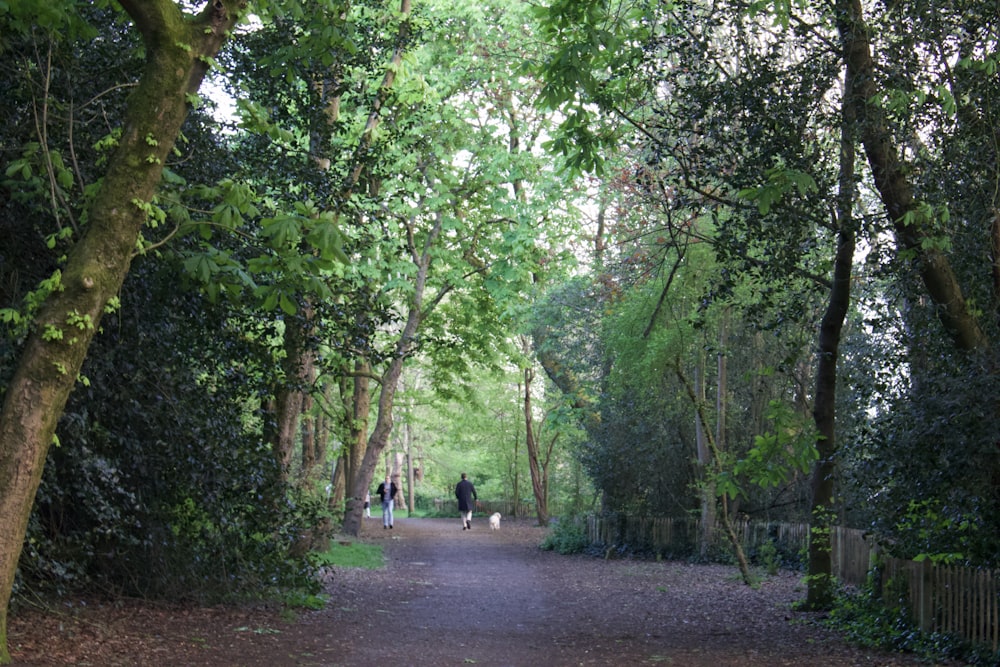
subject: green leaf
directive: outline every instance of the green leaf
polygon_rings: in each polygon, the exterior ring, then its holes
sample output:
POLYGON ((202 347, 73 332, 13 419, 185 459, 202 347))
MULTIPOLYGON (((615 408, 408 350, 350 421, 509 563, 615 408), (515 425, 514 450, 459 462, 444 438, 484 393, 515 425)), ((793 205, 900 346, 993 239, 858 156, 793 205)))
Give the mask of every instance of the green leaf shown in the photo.
POLYGON ((289 315, 294 315, 297 311, 296 304, 285 294, 281 292, 279 299, 279 304, 282 311, 289 315))
POLYGON ((261 221, 261 235, 270 241, 269 245, 276 249, 283 249, 297 245, 301 239, 302 233, 302 220, 299 216, 291 215, 281 215, 274 218, 266 218, 261 221))

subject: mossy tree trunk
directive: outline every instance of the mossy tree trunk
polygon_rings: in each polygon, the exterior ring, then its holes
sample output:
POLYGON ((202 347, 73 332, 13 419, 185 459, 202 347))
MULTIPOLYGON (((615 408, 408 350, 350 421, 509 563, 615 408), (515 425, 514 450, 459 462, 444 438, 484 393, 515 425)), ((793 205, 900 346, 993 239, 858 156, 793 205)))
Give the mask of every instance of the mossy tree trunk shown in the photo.
POLYGON ((0 555, 0 664, 10 663, 6 631, 9 599, 31 509, 55 429, 109 300, 118 293, 128 271, 146 213, 161 178, 163 168, 188 112, 187 96, 198 89, 206 71, 208 59, 216 55, 245 6, 241 0, 211 0, 198 16, 185 15, 173 0, 119 0, 143 38, 147 54, 146 67, 126 109, 124 130, 119 146, 90 208, 86 232, 69 256, 56 289, 51 293, 38 315, 6 391, 0 417, 0 555))

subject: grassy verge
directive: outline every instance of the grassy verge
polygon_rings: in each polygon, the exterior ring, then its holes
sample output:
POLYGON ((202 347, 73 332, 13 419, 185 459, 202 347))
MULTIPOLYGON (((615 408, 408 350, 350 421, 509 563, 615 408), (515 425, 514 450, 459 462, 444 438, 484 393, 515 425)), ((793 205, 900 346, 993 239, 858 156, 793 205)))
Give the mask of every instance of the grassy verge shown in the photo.
POLYGON ((384 558, 382 546, 351 541, 333 539, 330 543, 328 550, 314 555, 319 566, 333 566, 372 569, 378 569, 384 567, 384 558))

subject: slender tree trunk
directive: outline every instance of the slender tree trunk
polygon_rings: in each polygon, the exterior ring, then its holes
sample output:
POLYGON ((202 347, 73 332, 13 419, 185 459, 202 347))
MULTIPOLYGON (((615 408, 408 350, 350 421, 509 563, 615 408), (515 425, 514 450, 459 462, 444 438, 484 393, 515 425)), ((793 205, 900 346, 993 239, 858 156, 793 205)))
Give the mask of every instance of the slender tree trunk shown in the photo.
POLYGON ((328 507, 335 516, 337 511, 343 511, 342 504, 345 498, 346 480, 346 454, 341 454, 334 463, 330 481, 332 488, 330 496, 328 500, 328 507))
POLYGON ((405 480, 405 483, 400 483, 401 494, 402 500, 401 509, 405 509, 411 516, 413 511, 413 479, 412 460, 410 454, 412 446, 413 432, 412 422, 408 418, 406 422, 403 426, 403 436, 402 451, 398 454, 397 459, 399 460, 401 472, 401 482, 405 480))
MULTIPOLYGON (((723 460, 722 453, 715 443, 706 415, 705 402, 698 399, 698 395, 681 368, 679 361, 675 361, 674 370, 679 380, 684 387, 692 404, 695 408, 697 417, 701 422, 701 427, 711 454, 715 472, 723 470, 723 460)), ((742 578, 747 585, 752 585, 754 581, 740 540, 735 530, 728 507, 727 498, 723 495, 720 502, 722 526, 735 555, 742 578)))
MULTIPOLYGON (((701 419, 695 416, 697 457, 701 480, 700 490, 701 504, 701 526, 699 538, 699 553, 703 559, 708 557, 717 518, 717 498, 715 484, 709 472, 712 458, 701 419)), ((699 354, 695 380, 695 389, 697 400, 704 404, 706 400, 705 359, 703 354, 699 354)))
MULTIPOLYGON (((519 510, 521 494, 520 487, 521 478, 519 464, 520 438, 520 429, 515 426, 515 436, 513 440, 513 489, 514 509, 513 513, 515 517, 519 517, 519 510)), ((521 389, 520 384, 518 384, 518 399, 519 401, 521 389)))
POLYGON ((322 397, 321 404, 316 412, 316 416, 314 424, 315 452, 317 463, 318 464, 327 462, 327 457, 333 433, 331 426, 331 420, 327 412, 332 403, 332 385, 328 383, 322 386, 322 397))
POLYGON ((413 335, 416 331, 419 317, 408 323, 397 344, 397 353, 391 361, 387 370, 382 376, 375 427, 371 435, 367 440, 364 455, 349 487, 343 529, 346 534, 357 537, 360 533, 362 523, 363 501, 366 489, 370 484, 380 457, 388 444, 393 425, 392 407, 399 377, 410 348, 413 335))
POLYGON ((275 392, 275 421, 276 427, 273 445, 282 481, 288 480, 298 434, 299 425, 303 407, 303 354, 304 335, 297 318, 287 318, 285 323, 284 342, 285 357, 282 363, 283 378, 275 392))
POLYGON ((313 398, 307 393, 303 395, 302 413, 300 421, 301 427, 302 456, 301 460, 302 472, 302 481, 306 483, 313 478, 317 461, 316 431, 317 427, 317 417, 313 413, 313 398))
POLYGON ((412 427, 408 422, 406 426, 408 433, 406 451, 405 453, 406 457, 407 498, 409 513, 411 516, 415 508, 415 478, 413 448, 412 427))
POLYGON ((371 408, 370 379, 371 369, 367 359, 358 359, 355 363, 355 373, 353 381, 353 391, 351 421, 349 426, 350 434, 348 448, 345 454, 345 518, 355 507, 363 509, 364 497, 370 487, 372 478, 370 474, 362 479, 363 462, 367 454, 369 433, 369 424, 371 408))
MULTIPOLYGON (((717 358, 716 399, 716 423, 714 445, 719 452, 725 452, 727 448, 726 437, 727 393, 727 364, 728 324, 729 312, 728 307, 722 314, 720 320, 717 358)), ((729 511, 730 507, 726 504, 728 499, 724 497, 720 500, 724 506, 722 511, 729 511)))
POLYGON ((400 511, 406 511, 408 508, 404 492, 403 479, 406 470, 405 463, 405 452, 394 452, 392 466, 392 480, 396 483, 397 489, 397 494, 394 499, 397 507, 400 511))
POLYGON ((845 103, 843 107, 843 117, 837 214, 838 237, 834 263, 834 272, 828 305, 821 322, 818 340, 818 359, 813 413, 818 435, 816 445, 819 457, 814 467, 811 486, 811 518, 808 563, 806 607, 815 611, 832 607, 835 594, 835 585, 832 566, 830 533, 833 521, 835 459, 837 451, 835 422, 837 367, 842 329, 850 304, 851 280, 855 247, 855 226, 852 213, 855 196, 855 145, 853 132, 856 126, 855 108, 845 103))
POLYGON ((352 428, 354 411, 354 383, 349 369, 346 365, 341 367, 341 372, 338 381, 339 409, 336 414, 338 415, 335 425, 336 439, 341 443, 337 456, 337 462, 332 481, 334 486, 330 501, 330 508, 335 511, 339 509, 341 518, 343 514, 343 503, 347 494, 347 471, 350 466, 349 459, 352 450, 353 436, 352 428))
MULTIPOLYGON (((534 422, 531 385, 534 378, 534 370, 529 366, 524 369, 523 410, 525 441, 533 494, 536 504, 536 513, 538 524, 542 526, 547 526, 549 522, 547 469, 540 459, 540 448, 534 422)), ((531 358, 531 341, 526 337, 521 337, 522 351, 526 358, 531 358)), ((551 456, 550 448, 546 460, 551 456)))
POLYGON ((30 512, 56 426, 79 374, 88 349, 109 299, 120 292, 146 215, 143 206, 151 201, 188 111, 187 94, 197 92, 206 71, 206 61, 217 53, 244 8, 239 0, 212 0, 195 20, 187 19, 172 0, 119 0, 145 41, 146 68, 129 101, 122 138, 89 210, 87 232, 70 253, 57 290, 48 297, 19 358, 18 366, 5 392, 0 421, 0 639, 0 664, 10 663, 6 634, 8 604, 30 512))
MULTIPOLYGON (((392 426, 391 409, 403 362, 412 345, 412 339, 400 339, 397 345, 397 355, 402 354, 402 358, 393 358, 382 380, 379 402, 379 411, 374 432, 362 445, 361 432, 353 442, 354 446, 346 480, 345 513, 343 528, 348 535, 358 536, 362 525, 363 499, 372 478, 378 458, 388 441, 392 426), (382 414, 383 398, 387 403, 391 414, 382 414), (387 380, 392 383, 390 388, 384 384, 387 380)), ((341 191, 341 201, 348 201, 360 181, 365 162, 364 157, 370 149, 375 131, 380 121, 382 108, 389 96, 410 35, 410 24, 411 0, 400 0, 400 14, 403 18, 396 37, 394 50, 355 150, 354 163, 346 178, 341 191)), ((364 396, 366 434, 371 403, 366 380, 364 396)), ((335 117, 339 114, 339 101, 327 112, 335 117)), ((419 312, 408 334, 413 336, 419 323, 419 312)), ((419 305, 424 287, 420 284, 420 297, 414 297, 414 301, 419 305)), ((404 334, 412 324, 409 320, 404 328, 404 334)), ((426 270, 421 280, 426 281, 426 270)), ((367 371, 368 359, 364 361, 367 371)), ((356 412, 358 393, 356 390, 356 412)))
POLYGON ((553 453, 560 434, 556 431, 552 436, 545 450, 545 455, 541 462, 542 482, 542 488, 545 499, 546 512, 549 516, 548 504, 550 487, 550 474, 552 458, 553 453))
POLYGON ((542 468, 540 464, 539 448, 533 422, 531 395, 531 383, 533 379, 533 371, 530 367, 524 369, 524 401, 523 405, 525 424, 526 445, 533 492, 536 503, 536 513, 539 526, 548 526, 549 516, 547 504, 547 497, 542 468))

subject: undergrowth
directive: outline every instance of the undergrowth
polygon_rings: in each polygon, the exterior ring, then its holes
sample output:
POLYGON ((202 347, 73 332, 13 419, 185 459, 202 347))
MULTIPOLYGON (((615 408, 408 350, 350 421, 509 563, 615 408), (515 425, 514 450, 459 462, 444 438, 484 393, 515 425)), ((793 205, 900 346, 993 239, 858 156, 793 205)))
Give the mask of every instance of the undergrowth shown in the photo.
POLYGON ((862 591, 852 594, 844 593, 837 600, 825 623, 856 645, 894 652, 912 653, 927 661, 934 663, 950 659, 971 667, 987 667, 1000 665, 1000 655, 987 646, 974 644, 943 633, 921 631, 910 619, 901 595, 899 604, 886 604, 869 585, 862 591))
POLYGON ((544 550, 550 550, 564 555, 584 552, 590 545, 584 520, 578 516, 568 516, 552 522, 548 532, 540 546, 544 550))

